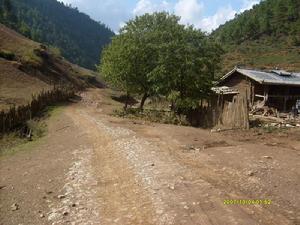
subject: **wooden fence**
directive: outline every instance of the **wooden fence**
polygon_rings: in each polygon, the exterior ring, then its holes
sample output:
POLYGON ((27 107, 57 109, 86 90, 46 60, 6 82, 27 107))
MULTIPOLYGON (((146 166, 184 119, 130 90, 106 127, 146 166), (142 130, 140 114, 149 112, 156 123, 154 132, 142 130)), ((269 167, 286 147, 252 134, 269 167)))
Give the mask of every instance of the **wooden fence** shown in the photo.
POLYGON ((26 122, 26 121, 31 119, 47 106, 55 103, 67 100, 75 94, 75 91, 73 87, 54 87, 53 89, 48 91, 44 91, 37 95, 32 96, 31 102, 26 105, 16 106, 12 107, 7 111, 3 111, 5 110, 0 111, 0 133, 4 133, 9 131, 20 126, 26 122))
POLYGON ((219 95, 211 99, 206 105, 199 108, 190 112, 187 117, 189 121, 193 126, 197 126, 207 128, 217 127, 223 129, 249 129, 249 112, 248 103, 246 97, 241 95, 236 95, 231 97, 219 95))
POLYGON ((246 96, 240 95, 235 95, 231 100, 225 99, 221 99, 217 107, 214 124, 215 126, 226 129, 249 129, 249 111, 248 102, 246 96))

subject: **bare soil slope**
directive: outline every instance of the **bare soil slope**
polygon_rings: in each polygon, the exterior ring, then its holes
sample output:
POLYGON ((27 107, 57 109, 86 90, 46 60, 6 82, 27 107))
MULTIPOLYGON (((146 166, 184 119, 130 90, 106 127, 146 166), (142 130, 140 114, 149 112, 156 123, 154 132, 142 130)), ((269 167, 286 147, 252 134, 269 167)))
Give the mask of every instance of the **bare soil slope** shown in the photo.
POLYGON ((67 61, 60 56, 55 49, 41 45, 26 38, 1 24, 0 25, 0 109, 7 109, 11 106, 16 105, 21 105, 27 103, 31 98, 33 94, 37 94, 43 90, 52 89, 54 84, 59 85, 72 85, 77 88, 81 88, 93 85, 99 85, 93 72, 72 64, 67 61))

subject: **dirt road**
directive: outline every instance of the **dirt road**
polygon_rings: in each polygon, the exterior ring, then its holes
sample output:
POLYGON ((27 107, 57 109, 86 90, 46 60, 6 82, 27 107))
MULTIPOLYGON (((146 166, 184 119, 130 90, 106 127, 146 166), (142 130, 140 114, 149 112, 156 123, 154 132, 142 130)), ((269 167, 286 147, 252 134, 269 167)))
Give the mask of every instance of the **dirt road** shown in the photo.
POLYGON ((258 224, 271 225, 300 224, 300 163, 300 135, 278 134, 274 135, 249 132, 212 133, 206 130, 122 119, 109 116, 111 104, 100 90, 92 90, 83 94, 80 102, 62 108, 62 112, 49 120, 49 134, 36 143, 24 146, 22 151, 0 158, 0 225, 31 224, 52 224, 93 224, 145 225, 149 224, 166 225, 170 224, 209 225, 254 225, 258 224), (269 205, 224 205, 224 199, 269 199, 273 202, 269 205))

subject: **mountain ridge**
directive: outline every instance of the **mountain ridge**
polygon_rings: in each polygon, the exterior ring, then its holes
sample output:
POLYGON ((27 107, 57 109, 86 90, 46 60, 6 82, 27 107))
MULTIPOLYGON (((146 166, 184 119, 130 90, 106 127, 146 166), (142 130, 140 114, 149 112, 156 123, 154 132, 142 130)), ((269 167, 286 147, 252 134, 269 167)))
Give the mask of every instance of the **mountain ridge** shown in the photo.
POLYGON ((24 1, 20 0, 0 0, 0 22, 9 27, 14 29, 32 40, 56 47, 60 50, 62 55, 71 62, 90 69, 95 69, 95 65, 98 64, 102 48, 109 43, 111 38, 115 34, 109 28, 102 24, 93 20, 87 15, 81 12, 76 9, 55 0, 28 0, 24 1))
POLYGON ((278 68, 291 71, 300 71, 300 1, 296 0, 265 0, 250 9, 238 15, 233 19, 227 22, 212 32, 211 36, 222 44, 226 52, 223 57, 222 64, 222 70, 220 75, 223 75, 235 66, 262 69, 260 70, 278 68))

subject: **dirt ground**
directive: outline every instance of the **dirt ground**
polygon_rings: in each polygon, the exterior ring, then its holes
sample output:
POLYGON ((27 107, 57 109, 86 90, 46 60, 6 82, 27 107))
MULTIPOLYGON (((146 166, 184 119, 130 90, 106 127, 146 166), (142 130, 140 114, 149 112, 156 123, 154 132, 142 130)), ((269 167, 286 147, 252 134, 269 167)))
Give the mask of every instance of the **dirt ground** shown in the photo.
POLYGON ((294 129, 286 132, 266 133, 259 130, 241 131, 232 131, 213 133, 209 130, 152 123, 139 120, 132 120, 113 117, 109 115, 115 104, 104 90, 94 89, 81 94, 82 100, 62 108, 62 112, 50 118, 48 122, 48 135, 36 142, 22 145, 16 153, 0 157, 0 225, 84 224, 95 225, 99 224, 140 225, 154 224, 159 225, 198 225, 279 225, 300 225, 300 130, 294 129), (260 205, 224 205, 226 199, 252 199, 270 199, 272 204, 260 205))

